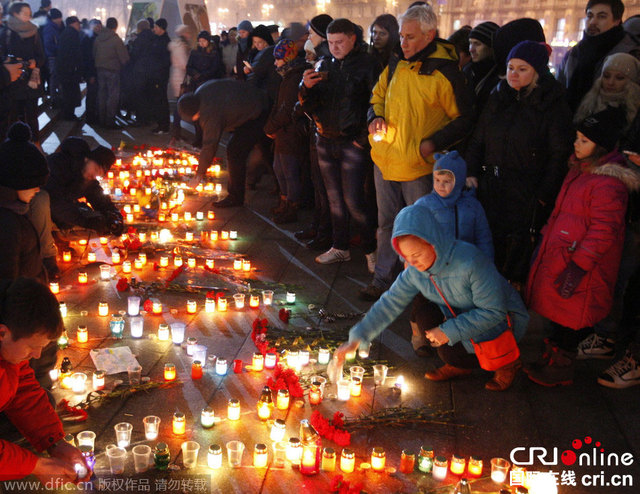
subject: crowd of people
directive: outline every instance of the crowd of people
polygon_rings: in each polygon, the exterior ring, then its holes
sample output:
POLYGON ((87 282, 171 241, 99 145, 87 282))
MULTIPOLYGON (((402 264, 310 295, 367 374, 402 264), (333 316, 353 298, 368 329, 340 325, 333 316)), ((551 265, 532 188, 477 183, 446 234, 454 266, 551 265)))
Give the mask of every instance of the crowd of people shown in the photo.
MULTIPOLYGON (((67 137, 54 154, 45 157, 39 147, 37 103, 45 91, 64 119, 75 120, 82 80, 86 83, 86 122, 108 128, 154 124, 153 134, 171 133, 172 146, 185 139, 183 121, 194 124, 199 164, 192 186, 203 181, 225 131, 231 135, 227 145, 228 195, 213 204, 217 208, 243 207, 246 187, 253 188, 259 177, 248 165, 250 152, 257 148, 275 176, 279 199, 271 211, 276 224, 297 224, 300 208, 313 207, 313 222, 294 235, 309 248, 322 252, 314 259, 319 265, 350 261, 354 247, 363 253, 372 279, 359 295, 374 304, 334 355, 337 362, 378 335, 411 304, 411 342, 418 356, 430 356, 434 346, 444 365, 424 375, 439 382, 467 375, 477 367, 493 373, 485 389, 504 392, 523 368, 531 381, 544 386, 568 385, 573 381, 577 359, 615 359, 617 342, 634 340, 624 329, 625 300, 634 301, 640 257, 640 112, 640 16, 625 19, 622 0, 587 0, 584 38, 569 50, 554 76, 549 67, 550 49, 539 21, 522 18, 501 26, 489 21, 460 29, 447 40, 439 38, 436 12, 424 1, 413 4, 398 18, 384 13, 370 24, 368 45, 362 27, 321 13, 305 24, 293 22, 280 32, 278 26, 253 25, 246 20, 219 36, 178 26, 171 40, 166 19, 141 19, 126 43, 117 35, 117 19, 81 21, 74 16, 66 18, 46 0, 32 22, 29 3, 12 2, 0 30, 1 69, 0 92, 0 191, 0 278, 9 280, 0 284, 0 407, 39 450, 48 450, 51 458, 39 458, 1 440, 0 463, 20 461, 20 476, 33 473, 43 478, 57 473, 77 481, 72 462, 83 461, 61 438, 61 426, 36 378, 44 385, 57 348, 53 341, 62 329, 56 301, 40 282, 57 277, 56 248, 79 228, 110 236, 123 233, 123 217, 97 182, 115 162, 113 151, 101 146, 93 149, 80 137, 67 137), (533 313, 542 317, 549 333, 539 360, 523 365, 518 346, 533 313), (24 424, 36 412, 43 426, 34 431, 24 424), (25 302, 39 310, 22 311, 25 302)), ((598 377, 599 384, 620 390, 640 383, 640 334, 621 357, 598 377)))

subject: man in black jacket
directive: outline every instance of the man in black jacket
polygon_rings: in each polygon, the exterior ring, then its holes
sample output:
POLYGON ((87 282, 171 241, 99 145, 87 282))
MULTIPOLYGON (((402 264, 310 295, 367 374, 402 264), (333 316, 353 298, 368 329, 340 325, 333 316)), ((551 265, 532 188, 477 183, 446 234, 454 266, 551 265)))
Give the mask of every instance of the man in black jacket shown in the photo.
POLYGON ((319 165, 328 196, 333 228, 333 245, 329 250, 316 258, 316 263, 325 264, 350 261, 349 242, 349 222, 351 217, 361 230, 362 246, 368 259, 374 257, 376 248, 375 229, 375 219, 370 209, 366 207, 364 184, 368 163, 367 114, 371 91, 378 77, 375 60, 357 42, 356 29, 353 23, 347 19, 335 19, 327 27, 327 37, 332 58, 324 58, 316 71, 309 69, 304 72, 299 94, 303 110, 312 117, 315 123, 319 165))
POLYGON ((61 101, 62 119, 70 121, 75 121, 79 120, 75 113, 75 108, 80 105, 81 99, 80 88, 82 56, 81 45, 81 26, 78 17, 74 16, 70 16, 65 21, 66 27, 60 36, 58 46, 57 65, 56 69, 60 83, 61 93, 61 101))
POLYGON ((94 42, 98 33, 103 27, 100 19, 92 19, 89 23, 89 29, 81 39, 82 65, 82 76, 87 85, 86 100, 86 122, 89 124, 95 124, 99 122, 98 105, 98 90, 97 73, 93 51, 94 42))
POLYGON ((152 63, 151 70, 148 76, 148 87, 150 98, 151 109, 153 117, 152 120, 156 122, 157 126, 151 133, 158 135, 169 133, 170 123, 170 113, 167 95, 167 89, 169 78, 169 72, 171 63, 170 58, 170 53, 168 47, 170 39, 166 32, 167 26, 167 21, 162 18, 155 21, 153 31, 155 35, 150 51, 150 56, 152 63))

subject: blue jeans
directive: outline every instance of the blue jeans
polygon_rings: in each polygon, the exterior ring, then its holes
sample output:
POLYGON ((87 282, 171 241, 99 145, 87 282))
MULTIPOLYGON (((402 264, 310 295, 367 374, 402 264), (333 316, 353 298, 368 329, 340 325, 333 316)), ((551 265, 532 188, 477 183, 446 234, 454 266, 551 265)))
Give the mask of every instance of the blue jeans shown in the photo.
POLYGON ((366 254, 376 251, 375 226, 375 219, 366 206, 364 190, 364 184, 366 173, 367 151, 357 146, 350 139, 327 139, 318 135, 316 140, 319 166, 327 192, 333 229, 333 247, 342 250, 348 250, 350 237, 349 230, 349 222, 351 216, 360 230, 362 241, 362 246, 366 254))
POLYGON ((98 106, 100 123, 107 126, 114 125, 116 114, 119 108, 120 90, 120 72, 97 68, 98 80, 98 106))
POLYGON ((401 268, 398 256, 391 244, 391 239, 394 220, 401 209, 416 202, 419 198, 431 192, 433 185, 431 173, 411 181, 401 182, 384 180, 379 168, 375 165, 374 174, 378 212, 378 227, 377 231, 378 247, 375 271, 373 282, 375 286, 385 290, 390 287, 401 268))
POLYGON ((300 203, 302 194, 301 171, 301 165, 300 160, 296 155, 276 153, 274 156, 273 168, 282 196, 286 196, 287 200, 294 203, 300 203))

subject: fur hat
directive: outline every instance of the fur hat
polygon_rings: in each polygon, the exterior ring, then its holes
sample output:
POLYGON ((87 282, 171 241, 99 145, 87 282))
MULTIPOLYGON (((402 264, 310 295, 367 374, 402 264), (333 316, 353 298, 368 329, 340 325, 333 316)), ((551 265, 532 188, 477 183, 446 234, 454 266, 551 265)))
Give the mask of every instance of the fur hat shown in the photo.
POLYGON ((167 20, 163 18, 160 18, 155 21, 155 25, 162 29, 162 30, 166 31, 168 26, 167 20))
POLYGON ((620 72, 634 82, 638 83, 640 75, 640 61, 633 56, 627 53, 616 53, 608 56, 604 59, 602 73, 603 73, 607 70, 614 70, 620 72))
POLYGON ((309 27, 317 34, 323 38, 327 39, 327 35, 326 31, 329 24, 333 19, 330 15, 326 14, 321 14, 312 18, 309 23, 309 27))
POLYGON ((533 41, 522 41, 512 48, 507 58, 507 62, 514 58, 523 60, 531 65, 539 75, 540 75, 546 71, 548 66, 550 51, 550 47, 545 43, 541 43, 533 41))
POLYGON ((252 23, 248 20, 243 20, 238 24, 237 28, 238 32, 239 30, 243 30, 247 31, 251 33, 253 31, 253 27, 252 23))
POLYGON ((493 35, 493 42, 494 56, 498 69, 504 74, 508 55, 512 48, 520 42, 526 40, 541 42, 546 42, 543 29, 539 21, 529 18, 521 18, 510 22, 499 28, 493 35))
POLYGON ((488 21, 479 24, 473 28, 469 34, 469 38, 477 39, 477 40, 490 47, 494 46, 493 45, 493 38, 494 34, 499 28, 498 24, 488 21))
POLYGON ((8 137, 0 146, 0 184, 16 191, 31 189, 42 186, 46 183, 49 173, 48 163, 41 151, 33 144, 29 142, 32 136, 30 128, 27 124, 18 121, 12 125, 8 132, 8 137))
POLYGON ((90 152, 87 156, 88 159, 94 161, 102 168, 105 173, 112 167, 116 160, 115 155, 112 150, 104 146, 98 146, 90 152))
POLYGON ((611 107, 607 107, 607 109, 592 115, 588 117, 577 126, 577 130, 590 140, 610 152, 614 150, 617 143, 626 124, 626 117, 625 113, 621 108, 611 107))
POLYGON ((294 60, 297 56, 297 52, 295 44, 292 40, 287 39, 283 39, 278 42, 274 48, 273 53, 275 60, 283 60, 288 63, 294 60))
POLYGON ((250 35, 254 38, 257 37, 262 39, 270 45, 274 44, 273 38, 267 27, 261 24, 254 28, 250 35))

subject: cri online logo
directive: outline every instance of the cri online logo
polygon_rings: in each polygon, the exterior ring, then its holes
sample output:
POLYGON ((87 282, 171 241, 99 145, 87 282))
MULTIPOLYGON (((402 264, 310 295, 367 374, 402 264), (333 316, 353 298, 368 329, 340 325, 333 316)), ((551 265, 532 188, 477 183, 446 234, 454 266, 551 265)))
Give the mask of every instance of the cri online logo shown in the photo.
MULTIPOLYGON (((616 453, 606 453, 600 441, 594 441, 589 435, 583 439, 574 439, 572 442, 572 449, 568 449, 559 454, 561 463, 566 466, 572 466, 577 463, 580 466, 630 466, 633 462, 633 454, 628 452, 620 455, 616 453)), ((543 447, 518 447, 511 451, 510 458, 513 464, 524 466, 533 465, 536 460, 545 466, 554 465, 558 465, 558 448, 553 447, 550 451, 543 447)))

